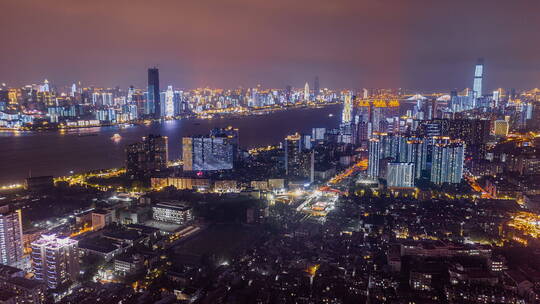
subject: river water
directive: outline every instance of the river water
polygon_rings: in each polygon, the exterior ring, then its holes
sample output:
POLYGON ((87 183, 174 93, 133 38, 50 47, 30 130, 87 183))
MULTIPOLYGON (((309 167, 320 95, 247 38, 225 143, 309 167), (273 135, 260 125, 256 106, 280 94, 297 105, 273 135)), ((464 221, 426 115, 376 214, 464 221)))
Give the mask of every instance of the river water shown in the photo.
POLYGON ((0 185, 21 181, 30 175, 34 176, 49 175, 58 176, 93 170, 123 166, 125 158, 124 150, 126 145, 137 141, 149 134, 157 134, 169 136, 169 159, 181 159, 181 137, 206 134, 213 128, 231 126, 239 129, 240 145, 244 148, 248 148, 280 143, 286 135, 296 132, 309 133, 313 127, 335 128, 339 125, 341 105, 331 105, 323 108, 293 109, 269 114, 226 118, 218 118, 209 120, 191 119, 168 121, 147 125, 122 128, 116 126, 74 130, 64 134, 55 131, 39 132, 23 132, 16 134, 9 132, 0 132, 0 185), (117 133, 122 137, 119 141, 114 141, 110 138, 117 133), (94 134, 90 136, 79 136, 85 134, 94 134))

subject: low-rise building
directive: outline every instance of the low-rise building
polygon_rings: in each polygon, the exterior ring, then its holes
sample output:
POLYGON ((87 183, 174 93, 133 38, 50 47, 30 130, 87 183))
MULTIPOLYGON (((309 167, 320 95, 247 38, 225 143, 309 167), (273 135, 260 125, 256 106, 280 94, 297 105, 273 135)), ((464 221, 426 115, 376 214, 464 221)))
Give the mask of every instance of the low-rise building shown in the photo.
POLYGON ((97 210, 93 212, 92 213, 92 225, 93 231, 96 231, 102 229, 113 222, 114 218, 113 212, 110 210, 97 210))
POLYGON ((152 208, 152 216, 154 220, 182 225, 186 224, 193 220, 193 216, 191 207, 180 203, 166 202, 156 203, 152 208))
POLYGON ((122 276, 134 273, 144 268, 144 259, 142 255, 138 254, 124 254, 119 256, 114 259, 114 268, 115 272, 122 276))

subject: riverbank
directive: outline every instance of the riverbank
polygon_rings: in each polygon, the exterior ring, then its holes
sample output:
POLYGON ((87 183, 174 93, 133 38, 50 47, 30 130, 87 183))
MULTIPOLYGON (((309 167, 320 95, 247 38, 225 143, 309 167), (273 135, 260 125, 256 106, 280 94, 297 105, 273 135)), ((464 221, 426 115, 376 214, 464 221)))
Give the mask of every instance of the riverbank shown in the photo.
POLYGON ((136 142, 149 134, 159 134, 169 137, 169 159, 181 159, 181 137, 209 134, 210 129, 231 126, 239 129, 240 145, 243 149, 279 144, 285 136, 297 132, 308 134, 313 127, 334 128, 339 125, 341 105, 335 104, 317 108, 299 108, 273 112, 266 115, 253 115, 236 117, 207 119, 192 118, 157 122, 146 125, 131 125, 126 127, 112 126, 62 132, 20 132, 16 134, 0 132, 0 185, 21 183, 26 177, 43 175, 62 176, 71 175, 71 171, 78 173, 86 172, 102 168, 116 168, 124 166, 126 145, 136 142), (119 134, 120 140, 111 139, 115 134, 119 134), (95 134, 91 136, 78 136, 78 134, 95 134))
MULTIPOLYGON (((62 125, 48 124, 48 127, 41 126, 38 128, 34 129, 27 127, 16 128, 18 129, 0 127, 0 132, 11 132, 15 134, 22 132, 34 132, 53 131, 64 132, 67 130, 81 130, 93 128, 133 125, 146 125, 165 121, 187 119, 215 119, 226 118, 224 119, 252 116, 266 115, 282 111, 297 109, 304 109, 321 108, 333 105, 339 104, 342 102, 328 102, 326 103, 302 104, 274 107, 267 107, 251 109, 239 108, 232 112, 231 109, 217 110, 209 110, 198 114, 180 115, 182 116, 163 118, 158 119, 152 118, 148 118, 130 121, 111 123, 106 123, 74 125, 62 125)), ((87 122, 90 120, 82 120, 87 122)))

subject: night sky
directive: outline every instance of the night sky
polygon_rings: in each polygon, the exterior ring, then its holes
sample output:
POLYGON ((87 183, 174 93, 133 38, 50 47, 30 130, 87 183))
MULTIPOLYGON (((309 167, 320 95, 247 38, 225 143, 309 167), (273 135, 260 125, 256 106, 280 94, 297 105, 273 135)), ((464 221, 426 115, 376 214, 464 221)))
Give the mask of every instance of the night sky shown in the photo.
POLYGON ((461 88, 472 85, 473 67, 478 57, 484 57, 486 64, 486 87, 526 88, 540 86, 540 0, 170 0, 121 1, 107 0, 0 0, 0 81, 12 86, 40 82, 46 77, 59 87, 80 79, 85 85, 112 86, 145 86, 147 68, 156 64, 160 69, 162 86, 169 84, 184 88, 201 86, 230 87, 261 85, 271 87, 302 86, 305 81, 312 83, 315 75, 319 75, 322 87, 342 88, 355 87, 400 87, 427 90, 461 88))

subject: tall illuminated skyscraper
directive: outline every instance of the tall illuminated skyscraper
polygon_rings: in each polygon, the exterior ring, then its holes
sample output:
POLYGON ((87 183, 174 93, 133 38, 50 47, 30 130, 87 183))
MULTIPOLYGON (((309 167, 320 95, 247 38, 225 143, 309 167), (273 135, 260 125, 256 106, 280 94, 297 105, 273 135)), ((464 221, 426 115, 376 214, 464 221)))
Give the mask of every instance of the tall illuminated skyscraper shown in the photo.
POLYGON ((133 96, 135 92, 135 90, 133 86, 130 86, 128 90, 127 97, 127 103, 130 104, 133 102, 133 96))
POLYGON ((163 101, 164 103, 164 111, 163 116, 169 117, 173 117, 175 115, 174 100, 174 94, 173 87, 169 85, 167 91, 165 91, 164 96, 165 97, 163 101))
POLYGON ((379 139, 377 138, 373 138, 369 140, 368 154, 369 152, 368 161, 368 176, 373 179, 374 179, 378 178, 379 174, 379 165, 381 153, 381 143, 379 139))
POLYGON ((160 95, 159 74, 159 69, 155 67, 148 69, 148 98, 147 102, 151 103, 153 105, 154 117, 158 118, 162 116, 161 109, 160 95))
POLYGON ((352 122, 353 103, 352 96, 351 92, 347 92, 345 95, 342 116, 342 124, 348 124, 352 122))
POLYGON ((474 79, 473 84, 473 98, 478 98, 482 97, 482 89, 483 75, 484 65, 483 60, 484 59, 480 58, 477 63, 475 67, 474 79))
POLYGON ((77 92, 77 88, 75 83, 73 83, 71 89, 70 96, 73 97, 74 97, 77 92))
POLYGON ((15 266, 22 261, 23 255, 22 227, 21 214, 20 209, 16 210, 11 210, 9 205, 0 206, 0 264, 15 266))
POLYGON ((309 85, 306 81, 304 89, 304 99, 305 101, 309 101, 310 99, 310 90, 309 85))
POLYGON ((287 176, 294 176, 299 175, 298 173, 300 169, 301 163, 301 155, 302 149, 301 138, 300 134, 296 133, 286 137, 284 142, 285 158, 285 170, 287 176))

